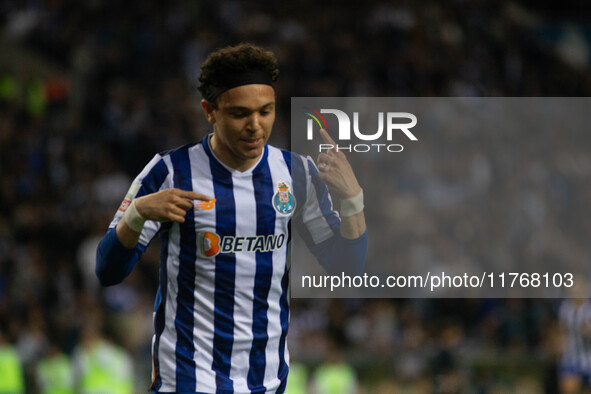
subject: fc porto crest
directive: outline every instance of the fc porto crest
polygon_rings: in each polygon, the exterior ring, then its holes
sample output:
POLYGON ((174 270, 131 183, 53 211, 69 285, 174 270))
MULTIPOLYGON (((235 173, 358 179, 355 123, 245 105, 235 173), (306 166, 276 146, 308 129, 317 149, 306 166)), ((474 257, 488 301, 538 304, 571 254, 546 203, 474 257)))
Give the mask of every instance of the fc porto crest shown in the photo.
POLYGON ((296 204, 295 196, 290 192, 289 187, 285 182, 281 181, 277 183, 277 188, 276 192, 273 196, 272 200, 272 204, 275 210, 280 214, 286 216, 290 215, 294 211, 296 204))

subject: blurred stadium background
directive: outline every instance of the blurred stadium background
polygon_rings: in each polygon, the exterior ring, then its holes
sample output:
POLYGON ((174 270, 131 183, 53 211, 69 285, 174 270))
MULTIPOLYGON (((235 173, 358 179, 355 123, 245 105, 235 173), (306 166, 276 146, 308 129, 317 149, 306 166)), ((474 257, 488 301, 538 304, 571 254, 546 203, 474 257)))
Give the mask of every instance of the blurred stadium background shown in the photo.
MULTIPOLYGON (((200 64, 211 49, 248 40, 275 51, 282 71, 277 87, 279 107, 272 143, 286 148, 289 143, 289 99, 294 96, 589 96, 591 92, 591 5, 587 0, 567 1, 500 0, 348 1, 243 2, 238 0, 145 2, 33 0, 1 3, 0 12, 0 348, 14 350, 24 371, 26 393, 41 391, 40 366, 57 355, 76 361, 73 375, 90 343, 100 337, 116 345, 123 363, 133 370, 135 392, 145 392, 150 383, 152 320, 152 304, 157 285, 158 248, 152 246, 124 284, 101 289, 94 276, 95 248, 134 177, 154 153, 201 138, 210 130, 201 113, 196 87, 200 64)), ((293 299, 289 341, 291 354, 310 382, 322 367, 340 360, 353 369, 358 393, 446 393, 557 392, 556 362, 560 350, 556 327, 558 300, 506 299, 449 299, 317 300, 293 299)), ((574 204, 584 212, 591 190, 568 194, 568 185, 556 184, 557 192, 565 192, 565 204, 574 204)), ((544 203, 544 188, 527 193, 512 191, 522 205, 544 203)), ((557 247, 557 258, 582 258, 581 264, 589 264, 589 256, 572 255, 567 243, 557 247)), ((503 228, 495 228, 478 242, 493 242, 503 228)), ((466 156, 459 156, 451 169, 471 165, 466 156)))

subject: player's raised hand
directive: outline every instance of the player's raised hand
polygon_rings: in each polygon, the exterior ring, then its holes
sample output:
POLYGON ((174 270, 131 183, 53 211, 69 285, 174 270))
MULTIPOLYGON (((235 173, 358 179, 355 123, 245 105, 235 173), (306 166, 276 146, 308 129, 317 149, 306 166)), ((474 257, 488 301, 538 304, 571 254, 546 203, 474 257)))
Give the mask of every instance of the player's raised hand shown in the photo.
POLYGON ((155 193, 146 195, 135 199, 135 203, 138 213, 147 220, 163 222, 171 221, 175 222, 184 223, 186 212, 194 206, 193 200, 199 200, 210 201, 211 197, 195 192, 173 188, 163 190, 155 193))
MULTIPOLYGON (((361 188, 351 166, 343 152, 338 152, 333 148, 324 153, 320 153, 317 159, 317 164, 319 171, 319 175, 332 191, 337 194, 340 199, 347 199, 356 196, 361 190, 361 188)), ((326 144, 330 144, 334 147, 337 145, 325 129, 321 129, 320 133, 323 140, 326 144)))

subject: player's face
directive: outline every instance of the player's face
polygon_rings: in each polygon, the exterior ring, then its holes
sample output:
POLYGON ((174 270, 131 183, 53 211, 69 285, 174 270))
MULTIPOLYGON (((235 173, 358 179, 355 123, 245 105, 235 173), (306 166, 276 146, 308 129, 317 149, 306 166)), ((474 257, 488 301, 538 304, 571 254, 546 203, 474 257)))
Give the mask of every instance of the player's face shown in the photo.
POLYGON ((202 102, 207 119, 214 127, 214 134, 211 140, 211 147, 215 154, 223 163, 241 171, 247 170, 255 164, 261 155, 271 133, 275 117, 275 93, 272 86, 261 84, 253 84, 236 87, 223 93, 217 98, 217 109, 206 101, 202 102))

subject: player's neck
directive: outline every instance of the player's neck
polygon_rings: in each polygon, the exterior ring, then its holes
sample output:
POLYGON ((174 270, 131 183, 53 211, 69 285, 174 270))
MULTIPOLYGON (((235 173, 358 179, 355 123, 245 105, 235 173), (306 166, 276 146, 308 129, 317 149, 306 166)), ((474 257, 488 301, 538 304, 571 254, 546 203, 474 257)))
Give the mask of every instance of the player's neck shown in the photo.
POLYGON ((256 166, 262 157, 262 152, 257 158, 241 158, 237 156, 215 138, 215 134, 208 139, 209 146, 215 158, 221 163, 227 167, 240 172, 245 172, 256 166))

